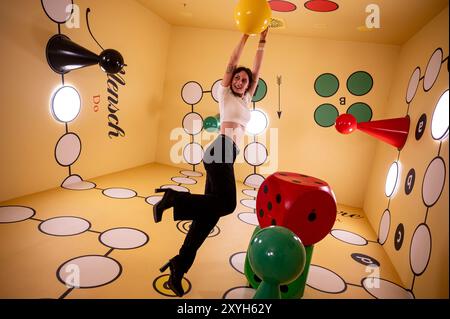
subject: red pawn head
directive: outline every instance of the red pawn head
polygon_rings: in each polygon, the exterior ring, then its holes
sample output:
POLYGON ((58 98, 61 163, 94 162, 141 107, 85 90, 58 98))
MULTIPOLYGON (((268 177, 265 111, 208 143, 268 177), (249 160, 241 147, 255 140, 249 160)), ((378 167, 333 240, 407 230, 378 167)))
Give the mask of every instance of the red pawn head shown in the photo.
POLYGON ((356 130, 357 128, 357 121, 355 117, 353 115, 349 114, 341 114, 336 120, 335 127, 337 131, 343 134, 349 134, 356 130))

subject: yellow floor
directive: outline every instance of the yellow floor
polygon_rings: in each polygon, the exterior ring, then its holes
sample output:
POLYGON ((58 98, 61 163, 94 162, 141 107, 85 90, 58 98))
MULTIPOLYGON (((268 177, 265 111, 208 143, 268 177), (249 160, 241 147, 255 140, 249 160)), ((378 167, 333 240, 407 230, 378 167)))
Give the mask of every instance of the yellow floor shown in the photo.
MULTIPOLYGON (((171 257, 177 253, 190 222, 173 222, 171 210, 164 214, 162 223, 154 224, 152 216, 152 203, 158 199, 153 189, 165 185, 175 185, 188 188, 193 193, 203 193, 205 177, 190 177, 181 173, 182 169, 156 164, 149 164, 144 166, 90 180, 97 187, 85 190, 56 189, 0 203, 0 298, 175 298, 172 292, 166 288, 167 271, 162 275, 158 269, 171 257), (126 189, 120 191, 123 197, 133 197, 118 199, 114 188, 126 189)), ((339 205, 337 219, 331 233, 315 246, 304 299, 355 298, 409 298, 411 294, 403 288, 399 278, 383 249, 377 242, 377 235, 368 223, 361 210, 339 205), (381 266, 375 269, 367 266, 374 258, 381 266), (379 274, 380 280, 363 279, 379 274), (354 258, 351 254, 361 254, 354 258)), ((251 187, 238 183, 238 207, 234 213, 221 219, 198 253, 194 265, 186 276, 185 287, 188 291, 184 298, 206 299, 215 298, 251 298, 255 290, 248 288, 243 271, 246 250, 257 221, 252 197, 242 192, 251 187)))

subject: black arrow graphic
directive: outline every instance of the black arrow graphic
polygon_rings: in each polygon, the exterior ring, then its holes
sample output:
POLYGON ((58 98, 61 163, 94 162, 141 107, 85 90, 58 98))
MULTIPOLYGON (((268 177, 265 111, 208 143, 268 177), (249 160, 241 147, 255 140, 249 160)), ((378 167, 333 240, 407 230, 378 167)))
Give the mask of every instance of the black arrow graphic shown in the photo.
POLYGON ((278 108, 277 115, 278 113, 278 118, 281 119, 282 112, 281 109, 281 93, 280 95, 281 88, 282 78, 281 76, 277 76, 278 92, 278 108))

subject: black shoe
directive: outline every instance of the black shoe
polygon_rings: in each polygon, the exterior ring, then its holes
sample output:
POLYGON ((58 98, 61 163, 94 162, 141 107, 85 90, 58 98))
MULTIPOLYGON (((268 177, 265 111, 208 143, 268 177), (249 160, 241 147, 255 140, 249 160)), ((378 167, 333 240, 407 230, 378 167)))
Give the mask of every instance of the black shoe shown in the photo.
POLYGON ((164 272, 169 266, 170 268, 170 275, 169 279, 167 283, 169 287, 178 297, 182 297, 185 293, 183 288, 182 285, 182 281, 184 273, 184 272, 179 269, 180 268, 178 264, 177 263, 177 257, 173 257, 175 258, 170 259, 165 265, 160 268, 160 272, 164 272))
POLYGON ((156 193, 164 192, 164 195, 162 199, 157 203, 153 206, 153 215, 155 223, 161 222, 163 211, 174 206, 175 199, 178 192, 170 188, 162 189, 160 188, 155 190, 156 193))

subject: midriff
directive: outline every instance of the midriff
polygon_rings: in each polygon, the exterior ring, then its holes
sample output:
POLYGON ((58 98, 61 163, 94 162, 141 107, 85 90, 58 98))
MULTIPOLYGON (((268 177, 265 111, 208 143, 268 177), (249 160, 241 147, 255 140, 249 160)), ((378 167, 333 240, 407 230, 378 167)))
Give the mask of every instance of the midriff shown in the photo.
POLYGON ((245 131, 245 127, 238 123, 225 121, 221 123, 220 133, 225 135, 229 137, 234 141, 237 146, 240 144, 243 135, 244 135, 245 131))

